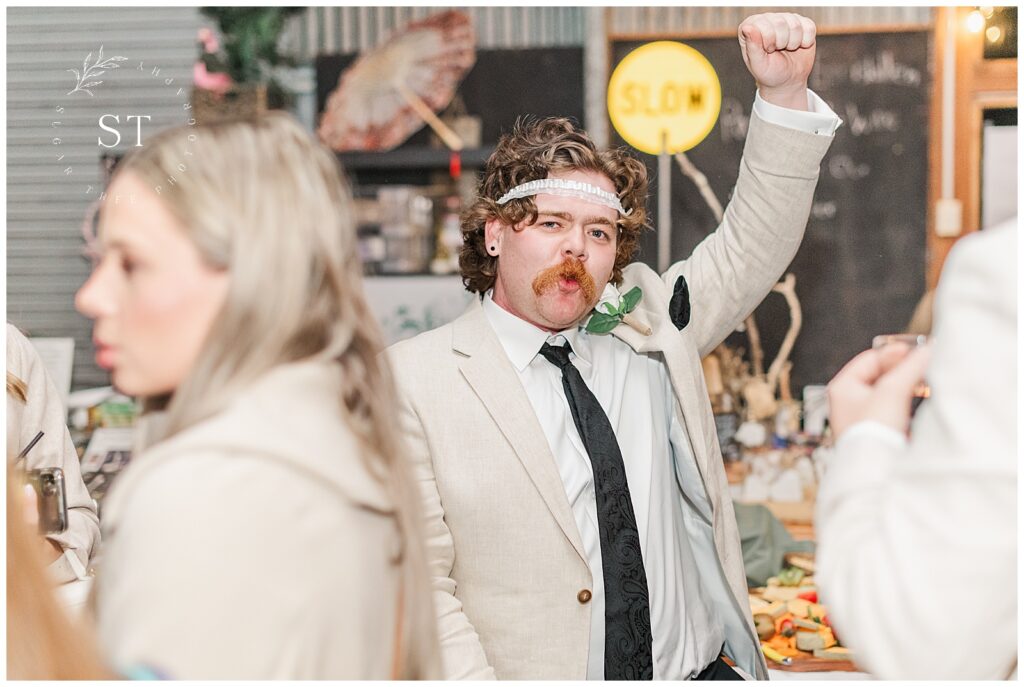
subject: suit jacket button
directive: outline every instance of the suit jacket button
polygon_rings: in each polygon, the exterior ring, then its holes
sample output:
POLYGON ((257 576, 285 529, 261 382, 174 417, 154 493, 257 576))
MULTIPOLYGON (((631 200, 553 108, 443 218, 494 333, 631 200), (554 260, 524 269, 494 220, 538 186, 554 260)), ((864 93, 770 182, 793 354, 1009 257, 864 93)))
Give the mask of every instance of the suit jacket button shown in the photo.
POLYGON ((583 589, 578 593, 577 598, 580 604, 584 604, 588 603, 592 597, 592 592, 588 589, 583 589))

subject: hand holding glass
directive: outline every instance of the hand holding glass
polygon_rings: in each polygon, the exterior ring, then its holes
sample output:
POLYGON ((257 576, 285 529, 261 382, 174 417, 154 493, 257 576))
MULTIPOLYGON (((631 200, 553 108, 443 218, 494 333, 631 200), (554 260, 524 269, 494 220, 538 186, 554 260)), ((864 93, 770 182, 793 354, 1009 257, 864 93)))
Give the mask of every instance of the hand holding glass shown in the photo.
MULTIPOLYGON (((876 336, 872 339, 872 349, 876 351, 880 351, 890 344, 902 343, 912 349, 929 343, 929 337, 924 335, 906 334, 885 334, 876 336)), ((930 386, 923 381, 914 388, 914 396, 921 399, 930 397, 930 386)))

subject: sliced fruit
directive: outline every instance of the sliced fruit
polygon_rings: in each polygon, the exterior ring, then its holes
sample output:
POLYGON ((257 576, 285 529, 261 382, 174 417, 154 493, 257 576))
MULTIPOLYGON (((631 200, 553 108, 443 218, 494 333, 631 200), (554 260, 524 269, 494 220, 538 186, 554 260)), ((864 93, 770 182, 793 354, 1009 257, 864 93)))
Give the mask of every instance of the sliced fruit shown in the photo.
POLYGON ((758 635, 761 640, 767 640, 774 636, 776 632, 774 620, 770 615, 759 613, 754 616, 755 629, 758 635))

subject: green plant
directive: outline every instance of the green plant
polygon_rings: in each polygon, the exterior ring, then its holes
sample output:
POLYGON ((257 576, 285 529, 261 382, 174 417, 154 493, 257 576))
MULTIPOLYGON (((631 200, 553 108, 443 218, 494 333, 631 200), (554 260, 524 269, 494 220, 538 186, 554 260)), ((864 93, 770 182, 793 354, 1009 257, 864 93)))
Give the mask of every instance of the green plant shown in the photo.
POLYGON ((223 48, 215 53, 204 52, 201 58, 208 72, 226 72, 237 84, 266 84, 268 103, 271 108, 286 106, 290 96, 273 75, 273 68, 279 66, 294 66, 294 60, 279 53, 277 46, 280 34, 287 19, 291 16, 306 11, 305 7, 203 7, 199 9, 203 15, 216 21, 223 41, 223 48))

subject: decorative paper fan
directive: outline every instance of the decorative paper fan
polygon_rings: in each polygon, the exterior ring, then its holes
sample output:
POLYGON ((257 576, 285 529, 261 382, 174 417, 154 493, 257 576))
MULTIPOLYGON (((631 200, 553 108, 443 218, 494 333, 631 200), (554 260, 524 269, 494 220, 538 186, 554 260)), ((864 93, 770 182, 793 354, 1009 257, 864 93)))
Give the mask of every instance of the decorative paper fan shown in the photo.
POLYGON ((318 131, 319 138, 335 150, 389 150, 403 143, 427 122, 451 150, 462 150, 462 140, 434 114, 450 104, 461 80, 475 62, 475 38, 470 18, 458 11, 448 11, 411 24, 379 47, 362 55, 339 78, 338 86, 329 96, 318 131))

